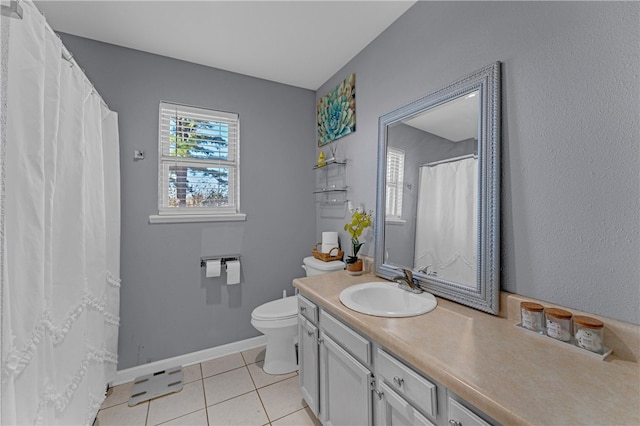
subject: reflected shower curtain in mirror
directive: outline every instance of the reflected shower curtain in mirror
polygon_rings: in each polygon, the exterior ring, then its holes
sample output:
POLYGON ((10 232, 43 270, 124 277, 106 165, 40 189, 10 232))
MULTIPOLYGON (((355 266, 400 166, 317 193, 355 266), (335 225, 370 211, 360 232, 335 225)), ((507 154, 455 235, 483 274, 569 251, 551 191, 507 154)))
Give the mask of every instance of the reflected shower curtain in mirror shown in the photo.
POLYGON ((119 242, 120 238, 119 161, 117 114, 108 110, 79 67, 62 58, 63 46, 34 5, 22 0, 23 19, 2 17, 2 105, 0 149, 1 253, 1 335, 2 424, 91 424, 104 398, 107 382, 114 377, 117 363, 117 341, 119 321, 119 242))
POLYGON ((476 287, 476 248, 477 160, 473 157, 431 166, 421 166, 420 171, 416 231, 414 268, 418 270, 426 270, 430 273, 436 273, 438 277, 476 287))

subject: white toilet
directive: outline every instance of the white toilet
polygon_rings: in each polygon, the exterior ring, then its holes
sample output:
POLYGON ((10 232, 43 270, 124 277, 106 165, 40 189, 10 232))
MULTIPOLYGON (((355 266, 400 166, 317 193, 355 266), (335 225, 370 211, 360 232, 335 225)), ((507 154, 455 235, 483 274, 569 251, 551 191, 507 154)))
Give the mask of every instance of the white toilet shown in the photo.
MULTIPOLYGON (((297 313, 298 309, 296 296, 290 296, 263 304, 254 309, 251 316, 251 324, 259 331, 267 336, 267 343, 263 370, 269 374, 285 374, 298 370, 295 348, 297 336, 297 313)), ((306 276, 318 275, 344 269, 346 265, 341 261, 324 262, 310 256, 303 259, 303 267, 306 271, 306 276)))

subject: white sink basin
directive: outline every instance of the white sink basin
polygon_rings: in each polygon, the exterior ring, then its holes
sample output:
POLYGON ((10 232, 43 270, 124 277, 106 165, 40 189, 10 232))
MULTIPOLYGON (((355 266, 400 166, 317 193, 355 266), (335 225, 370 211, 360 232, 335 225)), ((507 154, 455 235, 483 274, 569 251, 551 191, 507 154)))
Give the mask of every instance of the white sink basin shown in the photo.
POLYGON ((358 284, 347 288, 340 293, 340 301, 350 309, 365 314, 383 317, 407 317, 420 315, 432 311, 437 305, 437 301, 432 294, 424 292, 420 294, 414 294, 402 289, 398 288, 396 283, 380 282, 369 282, 358 284))

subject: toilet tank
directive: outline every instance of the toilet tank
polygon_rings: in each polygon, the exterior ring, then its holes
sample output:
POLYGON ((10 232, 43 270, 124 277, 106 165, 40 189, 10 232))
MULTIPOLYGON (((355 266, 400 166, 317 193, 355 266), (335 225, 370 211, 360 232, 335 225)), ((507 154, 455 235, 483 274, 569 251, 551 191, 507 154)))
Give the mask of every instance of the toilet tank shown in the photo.
POLYGON ((315 258, 313 256, 309 256, 304 258, 302 267, 306 270, 306 276, 310 276, 319 275, 327 273, 334 271, 343 270, 345 267, 345 263, 341 261, 335 261, 325 262, 315 258))

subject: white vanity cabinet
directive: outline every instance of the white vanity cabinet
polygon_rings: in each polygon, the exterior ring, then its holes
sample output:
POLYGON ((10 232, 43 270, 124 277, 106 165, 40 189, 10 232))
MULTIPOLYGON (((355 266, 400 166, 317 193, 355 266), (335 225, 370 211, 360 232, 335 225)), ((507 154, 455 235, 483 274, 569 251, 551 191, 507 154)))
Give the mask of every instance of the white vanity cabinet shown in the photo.
MULTIPOLYGON (((492 424, 498 424, 494 421, 487 421, 481 417, 480 413, 475 412, 461 403, 457 397, 450 393, 447 400, 448 425, 453 426, 489 426, 492 424)), ((482 415, 483 417, 487 416, 482 415)))
POLYGON ((299 381, 301 393, 314 415, 319 416, 319 356, 318 347, 319 331, 317 327, 318 317, 318 311, 317 306, 302 296, 298 294, 298 355, 299 381))
POLYGON ((298 294, 299 315, 298 340, 300 390, 309 407, 325 426, 336 425, 358 425, 395 426, 406 425, 432 426, 436 425, 445 426, 498 425, 494 420, 477 411, 446 388, 421 374, 387 350, 372 342, 303 296, 298 294))
POLYGON ((298 295, 299 312, 298 341, 299 361, 299 382, 302 395, 312 411, 325 426, 334 425, 373 425, 373 416, 371 383, 373 376, 369 368, 371 353, 370 342, 322 310, 318 310, 316 306, 303 296, 298 295))
POLYGON ((319 418, 324 426, 335 425, 372 425, 371 387, 372 374, 366 367, 352 356, 335 341, 325 333, 321 331, 320 350, 320 414, 319 418))
POLYGON ((431 420, 436 421, 438 413, 437 385, 417 373, 412 369, 381 348, 377 348, 375 361, 377 405, 376 414, 376 425, 435 425, 431 420))
POLYGON ((372 387, 373 375, 368 367, 371 363, 371 343, 366 339, 323 310, 320 310, 319 320, 320 336, 319 346, 320 352, 320 414, 319 418, 325 426, 334 425, 373 425, 372 395, 372 387))
POLYGON ((376 401, 376 417, 375 425, 378 426, 434 426, 434 424, 430 421, 413 405, 393 390, 384 382, 377 382, 376 391, 377 396, 376 401))
POLYGON ((318 345, 319 331, 317 327, 302 315, 298 315, 298 349, 299 381, 301 394, 311 410, 319 418, 319 368, 318 345))

